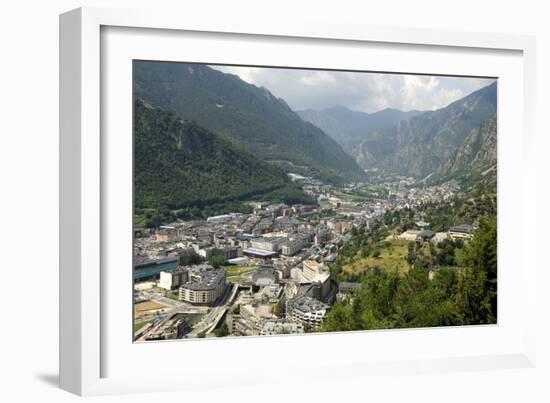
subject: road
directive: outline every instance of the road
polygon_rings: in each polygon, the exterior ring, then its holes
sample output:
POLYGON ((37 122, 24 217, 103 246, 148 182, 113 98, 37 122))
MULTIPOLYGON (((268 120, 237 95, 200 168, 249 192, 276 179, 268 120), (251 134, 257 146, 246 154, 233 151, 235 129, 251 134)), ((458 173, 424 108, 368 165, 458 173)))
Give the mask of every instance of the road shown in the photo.
POLYGON ((147 332, 140 337, 140 340, 143 340, 145 336, 156 328, 162 325, 164 321, 169 319, 176 314, 205 314, 203 318, 199 321, 187 335, 187 337, 196 337, 203 332, 207 334, 213 331, 216 327, 218 323, 227 311, 233 302, 238 291, 238 283, 227 287, 223 295, 214 307, 201 306, 197 306, 172 300, 155 293, 150 293, 142 292, 143 296, 153 301, 165 304, 165 300, 169 301, 170 308, 166 310, 159 316, 150 317, 160 319, 156 325, 151 327, 147 332))
POLYGON ((238 289, 238 285, 234 283, 232 287, 227 287, 225 292, 217 306, 213 307, 211 311, 201 319, 201 321, 195 325, 192 331, 188 333, 188 337, 195 337, 199 334, 203 332, 207 334, 213 331, 220 320, 227 311, 229 307, 234 299, 238 289))

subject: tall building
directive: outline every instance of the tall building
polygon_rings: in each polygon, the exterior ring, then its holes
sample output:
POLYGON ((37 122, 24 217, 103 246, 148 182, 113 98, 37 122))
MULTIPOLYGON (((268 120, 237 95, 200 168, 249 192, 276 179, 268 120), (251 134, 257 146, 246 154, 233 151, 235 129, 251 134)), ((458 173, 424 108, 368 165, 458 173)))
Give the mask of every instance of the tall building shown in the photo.
POLYGON ((319 246, 324 244, 329 241, 331 236, 329 227, 323 226, 319 226, 318 230, 317 231, 314 236, 314 242, 316 246, 319 246))
POLYGON ((207 265, 198 265, 189 267, 189 277, 188 282, 181 285, 179 289, 179 300, 197 304, 212 305, 224 293, 226 286, 226 274, 224 268, 213 268, 207 265))
POLYGON ((323 264, 319 263, 314 260, 304 260, 302 267, 302 274, 303 280, 314 284, 318 284, 320 289, 320 298, 323 299, 327 297, 330 292, 331 287, 330 280, 330 272, 328 268, 323 264))
POLYGON ((160 278, 159 287, 167 290, 171 290, 177 288, 182 284, 188 282, 188 273, 187 269, 181 267, 176 270, 172 271, 164 271, 160 273, 160 278))
POLYGON ((297 238, 288 241, 282 245, 281 251, 283 255, 288 256, 292 256, 299 252, 304 246, 304 242, 301 238, 297 238))
POLYGON ((298 296, 287 301, 286 308, 286 316, 287 320, 301 323, 310 328, 317 328, 326 316, 330 308, 330 306, 321 302, 316 299, 306 296, 298 296))
POLYGON ((283 244, 287 241, 287 237, 258 237, 260 238, 255 238, 251 240, 251 247, 255 249, 259 249, 266 250, 274 252, 278 252, 281 248, 283 244))

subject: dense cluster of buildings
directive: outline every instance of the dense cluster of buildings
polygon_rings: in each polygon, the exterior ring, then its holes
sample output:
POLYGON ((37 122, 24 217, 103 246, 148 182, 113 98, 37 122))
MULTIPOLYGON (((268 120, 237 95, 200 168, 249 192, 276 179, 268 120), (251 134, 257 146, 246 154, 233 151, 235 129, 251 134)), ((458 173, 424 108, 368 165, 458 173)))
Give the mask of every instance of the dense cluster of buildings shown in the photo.
MULTIPOLYGON (((134 280, 138 300, 156 300, 168 305, 167 314, 158 318, 141 337, 145 340, 206 336, 223 324, 230 335, 267 335, 304 333, 309 329, 317 329, 328 314, 334 302, 347 299, 360 284, 350 282, 338 284, 332 277, 328 265, 336 260, 338 251, 351 237, 353 227, 366 226, 379 219, 389 210, 397 210, 429 201, 449 199, 458 191, 455 187, 445 186, 422 188, 408 188, 408 181, 396 187, 381 186, 384 196, 356 201, 337 196, 365 191, 364 184, 352 184, 338 190, 319 181, 297 175, 295 179, 301 181, 304 191, 317 199, 319 205, 289 205, 265 202, 250 203, 251 212, 216 215, 203 220, 180 221, 151 230, 141 230, 136 236, 134 246, 134 280), (195 315, 192 320, 186 320, 186 315, 195 315), (149 290, 143 283, 151 284, 149 290)), ((417 226, 419 230, 402 234, 403 239, 431 241, 442 235, 429 230, 429 224, 419 220, 417 226)), ((473 226, 463 225, 449 229, 445 236, 455 239, 464 239, 472 236, 473 226)))
MULTIPOLYGON (((326 263, 335 259, 337 249, 345 243, 353 226, 361 224, 364 218, 344 215, 319 216, 319 208, 315 206, 254 203, 250 214, 234 213, 215 216, 202 220, 178 222, 150 231, 144 231, 136 237, 134 279, 138 290, 145 289, 141 282, 148 282, 152 290, 137 292, 140 299, 155 298, 164 303, 163 295, 171 295, 173 308, 170 312, 184 313, 201 306, 217 314, 204 315, 205 319, 192 325, 209 332, 216 327, 219 319, 226 325, 231 335, 266 335, 304 333, 306 329, 318 327, 335 300, 337 289, 326 263), (253 268, 243 276, 229 277, 227 267, 208 264, 215 256, 222 257, 225 264, 253 268), (239 285, 238 292, 231 294, 229 285, 239 285)), ((181 330, 186 322, 174 321, 169 314, 144 335, 143 339, 169 338, 189 333, 189 329, 181 330)))
POLYGON ((176 289, 178 290, 179 300, 195 304, 205 304, 210 305, 216 302, 226 289, 226 274, 224 268, 214 268, 207 264, 193 265, 195 266, 181 267, 181 266, 174 270, 161 272, 158 283, 159 288, 169 291, 176 289))
POLYGON ((424 203, 445 201, 451 199, 460 192, 460 188, 458 185, 449 183, 449 182, 438 185, 428 186, 420 186, 418 187, 412 186, 414 182, 411 178, 407 178, 395 183, 388 185, 389 192, 389 196, 401 202, 406 202, 407 205, 411 207, 417 207, 424 203))
POLYGON ((242 265, 257 264, 276 260, 292 266, 311 256, 333 259, 335 250, 345 242, 353 225, 364 223, 365 217, 340 215, 320 219, 316 218, 320 208, 314 206, 298 205, 289 206, 282 204, 254 203, 252 214, 234 213, 210 217, 205 220, 178 222, 161 227, 155 231, 144 229, 135 239, 135 281, 141 281, 158 278, 161 271, 175 271, 179 265, 187 265, 210 260, 214 255, 222 256, 229 264, 242 265))
POLYGON ((152 331, 148 332, 145 337, 145 340, 149 341, 154 340, 167 340, 181 338, 184 329, 186 324, 184 320, 180 318, 175 317, 169 319, 154 327, 152 331))

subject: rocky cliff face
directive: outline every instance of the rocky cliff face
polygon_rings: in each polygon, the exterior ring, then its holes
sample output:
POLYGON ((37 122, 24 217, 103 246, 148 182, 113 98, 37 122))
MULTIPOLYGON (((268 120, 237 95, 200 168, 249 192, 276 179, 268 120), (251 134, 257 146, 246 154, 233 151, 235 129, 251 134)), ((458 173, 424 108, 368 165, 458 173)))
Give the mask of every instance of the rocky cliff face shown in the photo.
POLYGON ((442 166, 442 173, 448 173, 475 168, 489 168, 497 164, 497 124, 496 115, 481 124, 479 128, 472 129, 461 146, 457 151, 454 157, 442 166))
POLYGON ((380 130, 359 145, 353 154, 362 167, 368 169, 377 168, 384 171, 422 178, 434 174, 446 174, 473 165, 488 165, 492 158, 496 159, 496 82, 444 108, 417 116, 405 121, 400 121, 392 126, 380 130))

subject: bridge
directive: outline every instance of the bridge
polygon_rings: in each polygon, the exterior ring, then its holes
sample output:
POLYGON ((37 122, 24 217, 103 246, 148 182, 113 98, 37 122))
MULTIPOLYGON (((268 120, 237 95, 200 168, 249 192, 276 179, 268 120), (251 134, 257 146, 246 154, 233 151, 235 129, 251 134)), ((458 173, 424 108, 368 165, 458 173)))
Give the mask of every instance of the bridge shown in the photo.
POLYGON ((162 323, 177 314, 206 314, 193 328, 188 334, 188 337, 197 337, 199 333, 210 334, 217 326, 226 313, 238 294, 239 288, 239 284, 232 284, 232 286, 226 288, 224 294, 218 302, 216 306, 210 308, 206 306, 197 306, 178 303, 167 298, 162 298, 156 295, 148 295, 151 300, 155 300, 166 305, 170 303, 170 308, 166 309, 157 319, 161 319, 155 325, 147 326, 145 330, 136 335, 141 341, 147 333, 162 325, 162 323))

